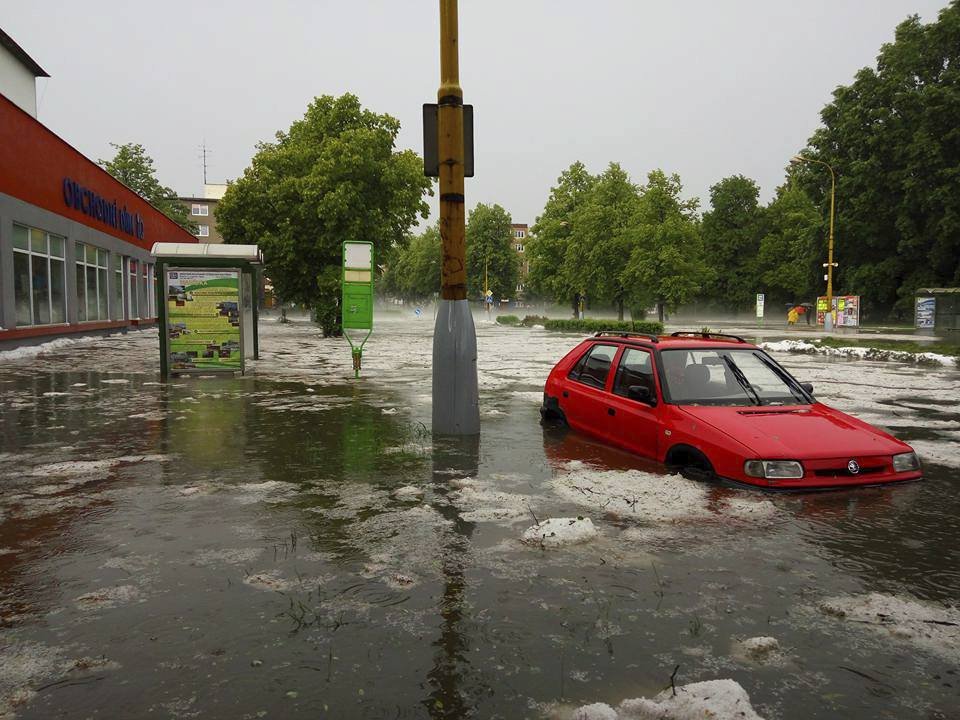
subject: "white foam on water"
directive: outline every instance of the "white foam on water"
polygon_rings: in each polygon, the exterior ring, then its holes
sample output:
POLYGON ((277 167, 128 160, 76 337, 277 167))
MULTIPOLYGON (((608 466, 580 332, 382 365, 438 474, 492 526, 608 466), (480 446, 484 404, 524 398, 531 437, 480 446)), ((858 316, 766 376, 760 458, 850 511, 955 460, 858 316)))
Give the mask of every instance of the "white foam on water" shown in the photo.
POLYGON ((663 691, 652 699, 638 698, 623 700, 615 710, 605 703, 596 703, 578 708, 568 717, 574 720, 764 720, 752 707, 748 694, 740 684, 731 679, 720 679, 694 683, 663 691))
POLYGON ((558 547, 589 542, 599 534, 590 518, 578 517, 576 518, 550 518, 542 521, 530 527, 523 533, 522 538, 524 543, 541 547, 558 547))

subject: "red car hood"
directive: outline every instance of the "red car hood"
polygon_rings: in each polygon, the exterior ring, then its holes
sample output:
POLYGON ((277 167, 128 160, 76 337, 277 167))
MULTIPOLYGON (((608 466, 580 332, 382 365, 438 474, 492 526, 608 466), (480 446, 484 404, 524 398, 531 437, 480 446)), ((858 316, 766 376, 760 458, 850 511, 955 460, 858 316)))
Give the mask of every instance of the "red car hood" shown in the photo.
POLYGON ((909 452, 911 448, 893 437, 853 417, 819 403, 811 405, 790 406, 727 407, 711 406, 681 406, 682 411, 702 422, 709 424, 755 452, 758 457, 766 459, 819 459, 843 457, 861 457, 909 452))

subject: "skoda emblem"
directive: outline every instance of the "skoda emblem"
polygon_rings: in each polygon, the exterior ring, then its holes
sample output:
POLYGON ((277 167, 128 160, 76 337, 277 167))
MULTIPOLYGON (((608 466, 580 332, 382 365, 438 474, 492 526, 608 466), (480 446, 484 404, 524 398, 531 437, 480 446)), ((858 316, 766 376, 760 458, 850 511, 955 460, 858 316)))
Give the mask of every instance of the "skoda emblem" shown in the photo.
POLYGON ((856 461, 851 459, 847 464, 847 468, 850 473, 854 475, 858 474, 860 470, 860 466, 856 461))

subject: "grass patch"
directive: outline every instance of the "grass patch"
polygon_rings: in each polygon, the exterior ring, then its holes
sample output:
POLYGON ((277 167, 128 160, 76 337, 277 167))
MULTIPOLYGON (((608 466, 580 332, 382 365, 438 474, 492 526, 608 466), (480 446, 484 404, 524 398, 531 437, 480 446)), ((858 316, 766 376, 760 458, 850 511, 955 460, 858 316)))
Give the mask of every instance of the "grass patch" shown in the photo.
POLYGON ((663 333, 664 329, 661 323, 653 321, 619 321, 596 319, 575 320, 571 319, 550 319, 542 323, 547 330, 566 332, 591 333, 601 331, 611 331, 641 333, 659 335, 663 333))

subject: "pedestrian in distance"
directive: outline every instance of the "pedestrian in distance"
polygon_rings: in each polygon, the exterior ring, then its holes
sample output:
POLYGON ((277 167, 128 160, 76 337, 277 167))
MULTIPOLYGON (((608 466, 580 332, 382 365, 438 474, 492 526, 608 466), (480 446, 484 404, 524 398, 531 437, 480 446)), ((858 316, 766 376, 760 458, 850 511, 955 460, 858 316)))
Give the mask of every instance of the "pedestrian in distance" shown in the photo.
POLYGON ((795 326, 798 318, 798 313, 796 307, 791 307, 787 314, 787 323, 788 327, 795 326))

